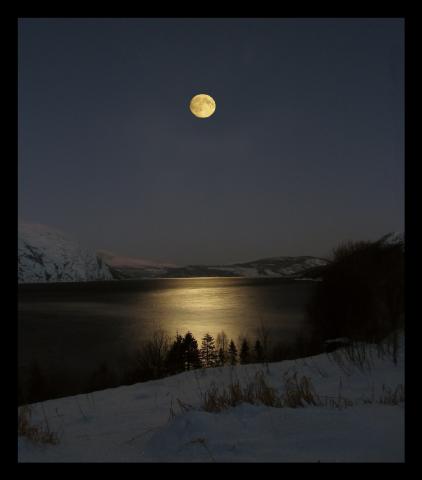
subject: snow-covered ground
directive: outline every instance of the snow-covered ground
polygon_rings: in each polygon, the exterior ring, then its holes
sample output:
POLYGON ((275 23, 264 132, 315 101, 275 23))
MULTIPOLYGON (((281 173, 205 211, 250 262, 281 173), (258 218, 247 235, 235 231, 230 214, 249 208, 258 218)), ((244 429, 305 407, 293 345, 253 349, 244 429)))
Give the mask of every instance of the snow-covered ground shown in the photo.
POLYGON ((363 372, 356 367, 342 367, 329 355, 324 354, 297 360, 269 364, 268 368, 259 364, 191 371, 160 380, 33 404, 33 423, 44 422, 46 417, 51 429, 59 433, 60 441, 57 445, 37 445, 22 437, 18 438, 19 462, 168 462, 172 461, 191 462, 404 462, 404 402, 397 405, 383 404, 378 401, 388 389, 394 390, 400 384, 404 385, 404 342, 402 338, 398 364, 374 354, 372 369, 363 372), (353 406, 338 408, 330 406, 307 406, 303 408, 276 408, 259 405, 242 404, 219 413, 211 413, 201 410, 201 395, 214 383, 220 388, 237 379, 243 384, 248 383, 258 371, 264 371, 266 381, 282 393, 284 388, 284 375, 296 372, 311 378, 317 394, 324 398, 345 398, 353 402, 353 406), (179 401, 193 407, 187 410, 180 407, 179 401))

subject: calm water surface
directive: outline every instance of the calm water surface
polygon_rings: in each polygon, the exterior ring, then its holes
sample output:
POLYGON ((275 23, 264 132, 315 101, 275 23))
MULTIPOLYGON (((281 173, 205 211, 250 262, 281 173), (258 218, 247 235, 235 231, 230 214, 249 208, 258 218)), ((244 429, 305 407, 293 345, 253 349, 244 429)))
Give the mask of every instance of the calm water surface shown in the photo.
POLYGON ((215 336, 223 329, 236 343, 241 336, 255 337, 257 329, 261 323, 270 330, 272 339, 288 343, 307 334, 304 312, 306 303, 315 287, 314 282, 268 279, 219 278, 160 279, 41 285, 25 285, 19 287, 19 366, 24 366, 36 359, 43 367, 94 370, 103 359, 115 364, 134 352, 155 328, 164 328, 171 336, 190 330, 200 343, 201 337, 207 332, 215 336))

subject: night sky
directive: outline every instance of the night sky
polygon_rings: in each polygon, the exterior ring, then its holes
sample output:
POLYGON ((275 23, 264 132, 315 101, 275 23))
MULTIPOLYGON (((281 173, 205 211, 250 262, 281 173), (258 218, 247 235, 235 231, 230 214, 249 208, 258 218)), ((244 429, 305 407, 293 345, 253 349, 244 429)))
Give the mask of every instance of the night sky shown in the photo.
POLYGON ((20 19, 19 24, 19 219, 53 226, 68 232, 88 248, 109 250, 119 254, 178 263, 222 263, 285 255, 327 255, 340 240, 375 239, 388 232, 404 230, 404 21, 400 19, 285 19, 20 19), (206 92, 216 100, 216 113, 206 120, 193 117, 188 108, 192 95, 206 92))

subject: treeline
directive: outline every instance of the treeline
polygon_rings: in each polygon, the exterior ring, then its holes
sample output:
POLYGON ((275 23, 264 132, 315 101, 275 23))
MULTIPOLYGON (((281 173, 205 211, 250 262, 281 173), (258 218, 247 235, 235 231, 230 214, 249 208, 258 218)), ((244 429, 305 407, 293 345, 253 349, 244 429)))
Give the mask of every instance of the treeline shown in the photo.
POLYGON ((229 340, 225 332, 221 332, 214 338, 211 334, 207 333, 202 337, 200 345, 191 332, 187 332, 184 336, 177 334, 172 342, 164 330, 157 330, 153 334, 151 339, 147 341, 137 353, 134 367, 128 379, 131 382, 157 378, 199 368, 221 367, 227 365, 245 364, 255 362, 264 362, 267 358, 264 342, 258 339, 251 343, 244 337, 238 346, 232 339, 229 340))
POLYGON ((351 340, 377 342, 389 335, 397 333, 404 325, 404 271, 405 251, 403 238, 389 234, 376 241, 345 242, 334 249, 331 263, 323 270, 322 281, 318 284, 314 295, 307 308, 308 317, 312 330, 312 335, 320 340, 338 337, 347 337, 351 340))
MULTIPOLYGON (((199 345, 191 331, 183 335, 177 334, 172 339, 163 329, 156 329, 150 338, 140 345, 135 355, 128 356, 122 363, 112 365, 104 361, 98 367, 95 371, 85 377, 63 370, 54 374, 47 374, 36 360, 24 370, 20 369, 18 387, 18 405, 36 402, 58 397, 90 392, 98 390, 162 378, 171 375, 194 369, 218 367, 241 364, 264 362, 274 360, 269 348, 268 339, 268 333, 262 328, 261 337, 252 342, 246 338, 241 339, 237 344, 222 331, 215 338, 208 333, 203 336, 199 345)), ((278 358, 285 355, 289 356, 289 351, 274 350, 278 358)))
POLYGON ((264 363, 297 358, 322 352, 321 344, 317 344, 309 337, 299 337, 288 343, 279 342, 271 343, 269 331, 262 326, 257 331, 254 339, 242 338, 236 343, 233 339, 229 339, 223 330, 215 338, 208 333, 204 335, 199 344, 191 332, 171 338, 164 330, 158 329, 140 346, 135 354, 127 355, 118 362, 112 360, 104 361, 91 373, 74 372, 60 367, 53 373, 47 373, 38 361, 33 361, 29 366, 19 369, 18 382, 18 405, 60 397, 85 393, 114 387, 157 379, 189 370, 252 363, 264 363))

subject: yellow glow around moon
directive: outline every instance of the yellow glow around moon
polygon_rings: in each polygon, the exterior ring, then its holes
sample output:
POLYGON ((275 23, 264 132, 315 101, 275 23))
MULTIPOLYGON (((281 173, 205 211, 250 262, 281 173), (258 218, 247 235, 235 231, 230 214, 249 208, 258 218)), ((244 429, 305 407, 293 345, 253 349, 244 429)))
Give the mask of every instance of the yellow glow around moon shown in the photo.
POLYGON ((209 117, 214 113, 216 108, 216 104, 213 98, 206 94, 198 94, 193 97, 190 102, 190 109, 193 114, 199 118, 205 118, 209 117))

